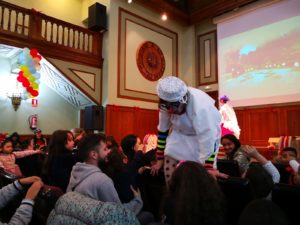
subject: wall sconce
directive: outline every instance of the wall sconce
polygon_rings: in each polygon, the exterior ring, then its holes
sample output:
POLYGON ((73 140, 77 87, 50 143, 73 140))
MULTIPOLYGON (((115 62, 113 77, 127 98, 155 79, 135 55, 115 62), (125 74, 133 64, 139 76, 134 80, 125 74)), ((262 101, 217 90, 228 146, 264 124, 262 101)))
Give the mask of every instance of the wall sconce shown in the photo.
POLYGON ((11 99, 11 102, 13 106, 15 111, 17 111, 17 110, 21 104, 21 102, 22 98, 20 94, 12 94, 11 96, 7 96, 11 99))

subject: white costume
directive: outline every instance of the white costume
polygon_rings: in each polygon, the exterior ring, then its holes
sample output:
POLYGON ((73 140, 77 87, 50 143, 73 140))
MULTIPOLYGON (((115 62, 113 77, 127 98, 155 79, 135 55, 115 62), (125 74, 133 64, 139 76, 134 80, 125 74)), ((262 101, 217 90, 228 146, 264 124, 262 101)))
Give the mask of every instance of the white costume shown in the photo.
POLYGON ((240 131, 240 130, 235 112, 233 108, 228 104, 230 103, 224 103, 220 108, 220 114, 222 115, 221 124, 223 124, 223 127, 233 132, 237 139, 239 139, 240 131))
MULTIPOLYGON (((159 115, 159 121, 158 130, 164 132, 170 129, 170 132, 167 138, 165 150, 164 154, 176 160, 189 160, 198 162, 202 164, 211 156, 214 151, 217 154, 221 132, 220 126, 221 116, 214 104, 214 100, 205 93, 200 90, 190 87, 187 88, 189 94, 186 108, 186 112, 181 115, 170 114, 166 111, 160 110, 159 115)), ((161 99, 162 94, 158 93, 161 99)), ((214 168, 216 165, 214 161, 214 168)))

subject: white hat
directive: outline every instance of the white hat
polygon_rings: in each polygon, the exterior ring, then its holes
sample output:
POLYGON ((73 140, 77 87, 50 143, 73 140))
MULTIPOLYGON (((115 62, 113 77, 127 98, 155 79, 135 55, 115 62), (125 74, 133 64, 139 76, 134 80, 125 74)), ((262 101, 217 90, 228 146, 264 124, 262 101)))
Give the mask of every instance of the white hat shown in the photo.
POLYGON ((186 95, 187 91, 187 87, 185 83, 180 79, 174 76, 170 76, 159 80, 157 87, 157 93, 159 97, 160 98, 166 101, 171 102, 176 102, 182 100, 182 98, 186 95))

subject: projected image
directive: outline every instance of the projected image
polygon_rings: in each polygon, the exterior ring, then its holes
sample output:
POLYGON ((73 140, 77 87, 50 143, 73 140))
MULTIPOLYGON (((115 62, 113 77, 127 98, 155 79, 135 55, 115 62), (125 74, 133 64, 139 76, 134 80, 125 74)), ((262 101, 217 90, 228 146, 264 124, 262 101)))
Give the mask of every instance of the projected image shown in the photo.
POLYGON ((219 40, 219 78, 221 86, 222 94, 226 93, 231 96, 235 96, 235 99, 251 99, 275 96, 286 96, 299 94, 300 90, 299 86, 300 82, 300 16, 295 17, 244 32, 219 40))

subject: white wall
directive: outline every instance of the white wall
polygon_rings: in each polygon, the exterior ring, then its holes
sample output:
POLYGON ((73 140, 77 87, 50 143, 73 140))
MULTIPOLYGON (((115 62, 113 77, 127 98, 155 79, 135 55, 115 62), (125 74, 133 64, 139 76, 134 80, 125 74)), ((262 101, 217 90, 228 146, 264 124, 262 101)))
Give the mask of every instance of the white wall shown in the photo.
MULTIPOLYGON (((32 8, 45 14, 55 18, 60 19, 67 22, 81 26, 82 26, 82 0, 3 0, 5 1, 25 8, 32 9, 32 8)), ((87 7, 86 10, 88 10, 87 7)))
MULTIPOLYGON (((118 25, 119 19, 118 15, 119 6, 150 21, 158 24, 178 33, 178 47, 179 77, 186 81, 188 85, 195 86, 195 35, 194 26, 189 27, 187 28, 180 25, 169 20, 164 22, 160 19, 160 15, 145 8, 133 2, 132 4, 127 4, 127 1, 115 0, 110 1, 110 5, 108 33, 108 44, 103 46, 108 48, 110 51, 104 50, 104 60, 105 58, 108 64, 108 68, 104 68, 104 83, 110 88, 107 90, 108 96, 107 104, 113 104, 125 106, 137 106, 142 108, 155 109, 157 108, 157 104, 148 102, 126 99, 117 97, 118 69, 118 62, 117 58, 118 54, 118 25)), ((132 52, 134 58, 135 56, 136 52, 132 52)))
MULTIPOLYGON (((28 125, 28 117, 33 114, 38 114, 38 128, 42 129, 44 134, 50 134, 54 131, 58 129, 69 129, 79 127, 79 110, 76 109, 65 100, 41 82, 40 87, 40 94, 38 97, 38 107, 35 108, 31 106, 31 100, 23 100, 17 111, 14 110, 12 105, 11 100, 2 93, 0 96, 0 133, 11 133, 15 131, 21 134, 30 134, 31 132, 28 125)), ((1 58, 0 61, 0 76, 4 76, 9 74, 10 68, 10 64, 8 60, 1 58)))

